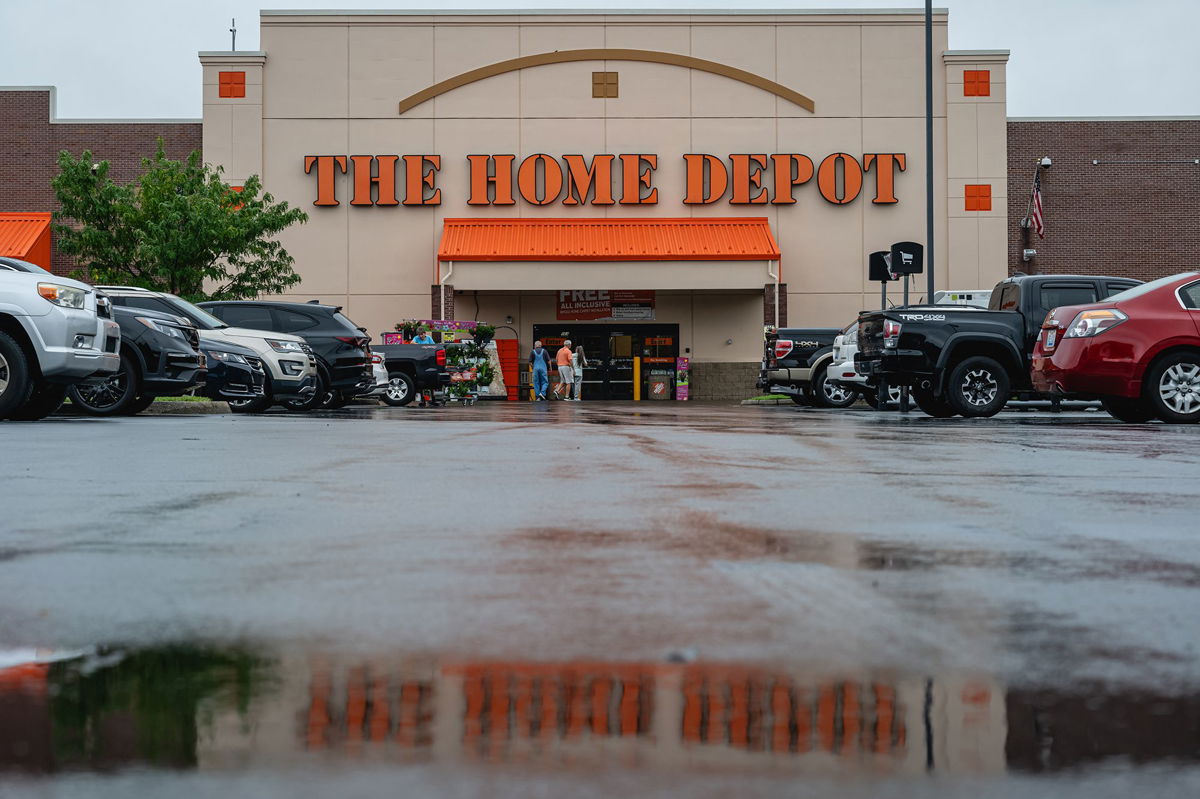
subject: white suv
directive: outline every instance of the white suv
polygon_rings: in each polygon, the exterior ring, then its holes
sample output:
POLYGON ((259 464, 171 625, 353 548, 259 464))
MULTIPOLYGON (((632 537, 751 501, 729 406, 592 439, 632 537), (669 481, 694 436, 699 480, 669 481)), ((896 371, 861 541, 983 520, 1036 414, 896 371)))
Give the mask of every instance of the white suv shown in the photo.
POLYGON ((185 317, 200 330, 204 339, 210 342, 226 341, 252 349, 260 358, 268 378, 263 397, 229 401, 230 408, 237 412, 259 411, 277 402, 290 410, 305 409, 317 385, 317 360, 308 344, 299 336, 255 329, 231 327, 201 308, 174 295, 140 288, 104 286, 100 287, 115 305, 148 309, 185 317))
POLYGON ((120 329, 112 319, 110 303, 87 284, 55 275, 29 264, 32 269, 7 266, 0 270, 0 419, 31 420, 42 418, 61 406, 69 386, 116 373, 119 367, 120 329))
MULTIPOLYGON (((855 355, 858 350, 858 325, 857 321, 848 326, 834 339, 832 359, 827 369, 827 380, 845 389, 857 391, 869 406, 878 407, 877 394, 867 385, 865 377, 858 373, 855 366, 855 355)), ((889 386, 889 404, 898 403, 900 399, 900 388, 889 386)))

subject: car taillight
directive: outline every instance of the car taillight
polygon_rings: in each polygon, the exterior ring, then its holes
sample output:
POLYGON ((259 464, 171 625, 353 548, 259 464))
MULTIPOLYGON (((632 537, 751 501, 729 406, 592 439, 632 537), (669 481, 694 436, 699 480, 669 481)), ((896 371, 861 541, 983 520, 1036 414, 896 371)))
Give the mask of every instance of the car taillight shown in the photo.
POLYGON ((773 353, 775 358, 779 359, 783 358, 793 350, 794 346, 794 341, 780 339, 775 341, 773 353))
POLYGON ((446 353, 445 349, 439 349, 436 354, 436 364, 439 366, 446 366, 446 353))
POLYGON ((885 348, 897 348, 901 332, 902 327, 901 323, 890 320, 885 320, 883 330, 883 342, 885 348))

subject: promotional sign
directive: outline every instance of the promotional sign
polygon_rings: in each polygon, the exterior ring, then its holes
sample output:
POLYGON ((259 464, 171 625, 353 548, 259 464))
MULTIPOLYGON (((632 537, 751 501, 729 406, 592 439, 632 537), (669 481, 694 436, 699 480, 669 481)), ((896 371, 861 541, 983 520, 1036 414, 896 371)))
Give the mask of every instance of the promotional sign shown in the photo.
POLYGON ((656 294, 654 290, 633 291, 585 290, 581 291, 559 291, 557 302, 557 321, 654 321, 656 294))
POLYGON ((676 380, 675 399, 681 401, 685 401, 689 399, 690 376, 690 359, 686 357, 680 357, 676 359, 676 380))

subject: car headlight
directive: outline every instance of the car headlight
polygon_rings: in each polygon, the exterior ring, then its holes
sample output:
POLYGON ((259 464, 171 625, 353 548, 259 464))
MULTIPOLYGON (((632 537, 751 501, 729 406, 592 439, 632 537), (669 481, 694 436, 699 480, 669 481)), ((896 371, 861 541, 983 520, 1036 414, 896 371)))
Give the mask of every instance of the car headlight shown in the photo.
POLYGON ((207 354, 216 360, 222 362, 240 364, 247 364, 246 359, 240 354, 215 350, 210 350, 207 354))
POLYGON ((137 321, 162 334, 182 340, 187 340, 182 330, 178 327, 170 325, 155 319, 143 317, 136 317, 137 321))
POLYGON ((1093 337, 1127 320, 1127 315, 1115 309, 1102 309, 1100 310, 1089 310, 1080 312, 1070 324, 1063 338, 1076 338, 1093 337))
POLYGON ((293 341, 266 339, 271 348, 277 352, 284 353, 304 353, 305 349, 302 343, 293 341))
POLYGON ((72 287, 51 283, 38 283, 37 289, 40 296, 50 302, 61 307, 76 309, 83 309, 88 291, 72 287))

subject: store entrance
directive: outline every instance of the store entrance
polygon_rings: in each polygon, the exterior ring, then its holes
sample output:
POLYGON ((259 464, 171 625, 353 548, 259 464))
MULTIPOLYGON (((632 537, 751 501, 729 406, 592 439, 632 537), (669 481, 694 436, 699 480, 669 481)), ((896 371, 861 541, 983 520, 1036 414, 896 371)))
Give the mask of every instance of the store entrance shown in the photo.
MULTIPOLYGON (((670 382, 672 386, 676 360, 679 354, 679 326, 663 324, 625 324, 560 323, 533 325, 534 339, 540 339, 552 355, 562 346, 563 341, 570 339, 575 347, 582 345, 590 366, 585 370, 581 394, 583 400, 633 400, 635 396, 635 358, 640 359, 641 396, 647 398, 648 374, 672 372, 670 381, 660 379, 658 383, 670 382)), ((666 400, 672 396, 655 396, 666 400)))

